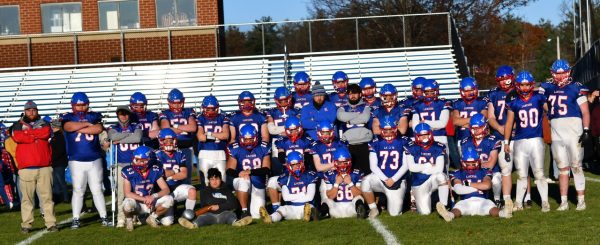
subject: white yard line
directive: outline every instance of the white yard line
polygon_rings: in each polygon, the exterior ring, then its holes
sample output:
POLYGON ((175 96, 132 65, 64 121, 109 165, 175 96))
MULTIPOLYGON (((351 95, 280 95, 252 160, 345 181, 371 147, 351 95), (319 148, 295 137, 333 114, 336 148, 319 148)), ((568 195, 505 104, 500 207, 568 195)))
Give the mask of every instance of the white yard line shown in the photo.
POLYGON ((590 177, 586 177, 586 179, 587 181, 596 182, 600 183, 600 179, 590 177))
POLYGON ((389 245, 393 245, 400 244, 396 238, 386 227, 379 219, 373 218, 368 218, 369 222, 378 233, 384 238, 385 242, 389 245))

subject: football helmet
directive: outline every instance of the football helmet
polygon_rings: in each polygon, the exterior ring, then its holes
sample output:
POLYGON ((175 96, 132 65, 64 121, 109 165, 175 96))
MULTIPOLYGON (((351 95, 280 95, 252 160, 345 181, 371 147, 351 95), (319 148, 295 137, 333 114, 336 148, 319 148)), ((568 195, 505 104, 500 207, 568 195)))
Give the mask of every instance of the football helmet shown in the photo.
POLYGON ((379 126, 381 130, 381 137, 387 141, 390 142, 396 139, 398 131, 397 130, 397 124, 393 117, 389 116, 385 116, 380 120, 380 124, 379 126))
POLYGON ((183 94, 180 90, 176 89, 172 89, 168 94, 168 97, 167 97, 169 109, 174 113, 181 113, 183 110, 184 106, 185 98, 183 94))
POLYGON ((240 110, 243 111, 253 111, 255 108, 255 99, 254 95, 250 92, 248 91, 244 91, 240 93, 238 97, 238 105, 240 110))
POLYGON ((133 156, 133 161, 132 165, 133 169, 141 173, 146 172, 149 166, 150 158, 152 153, 152 149, 150 147, 144 146, 140 146, 134 151, 133 156))
POLYGON ((474 139, 478 140, 482 139, 490 133, 488 131, 487 120, 483 114, 477 113, 470 118, 470 132, 474 139))
POLYGON ((461 97, 464 101, 468 102, 472 101, 476 99, 478 95, 478 87, 477 83, 475 79, 471 77, 467 77, 462 79, 459 85, 459 88, 461 97))
POLYGON ((240 142, 239 143, 240 145, 248 150, 251 150, 258 145, 258 134, 257 129, 253 126, 251 124, 247 123, 240 128, 240 134, 239 138, 240 142))
POLYGON ((291 151, 288 155, 287 153, 286 167, 290 174, 296 178, 297 179, 299 179, 302 174, 303 174, 305 169, 303 155, 300 153, 296 151, 291 151))
POLYGON ((71 100, 71 104, 73 113, 78 114, 76 115, 82 116, 86 114, 88 112, 89 108, 89 99, 87 95, 83 92, 75 92, 72 96, 71 100), (84 105, 84 108, 80 109, 77 108, 78 104, 79 106, 84 105))
POLYGON ((309 76, 306 72, 300 71, 302 72, 297 72, 294 76, 293 80, 295 91, 299 94, 307 94, 310 90, 310 86, 311 80, 309 76))
POLYGON ((471 147, 467 147, 462 149, 461 165, 462 165, 463 170, 470 171, 478 170, 480 167, 480 159, 479 155, 475 149, 471 147))
POLYGON ((415 141, 417 145, 424 147, 428 147, 432 145, 434 140, 433 131, 429 125, 425 123, 420 123, 418 124, 417 124, 414 131, 415 135, 415 141))
POLYGON ((338 71, 334 73, 332 77, 332 82, 334 89, 337 93, 345 93, 348 85, 349 80, 347 74, 342 71, 338 71))
POLYGON ((427 80, 426 78, 422 77, 417 77, 412 81, 411 86, 411 91, 414 98, 420 100, 423 98, 423 89, 422 91, 423 86, 427 80))
POLYGON ((319 141, 325 144, 330 144, 334 139, 334 126, 332 122, 325 120, 321 121, 319 121, 317 125, 317 136, 319 141))
POLYGON ((303 129, 300 120, 296 117, 291 117, 285 120, 284 126, 286 135, 293 143, 301 137, 303 133, 303 129))
POLYGON ((383 86, 380 91, 380 98, 382 99, 383 105, 383 106, 387 108, 391 108, 393 107, 397 104, 397 100, 398 96, 397 95, 397 91, 394 85, 388 83, 383 86))
POLYGON ((338 148, 332 153, 333 163, 335 167, 335 168, 339 173, 346 174, 350 172, 352 166, 351 155, 348 150, 349 149, 343 148, 338 148))
POLYGON ((369 99, 374 97, 376 92, 376 85, 375 81, 371 78, 369 77, 365 77, 360 80, 359 85, 362 91, 362 96, 365 98, 369 99))
POLYGON ((146 111, 147 107, 147 99, 145 95, 140 92, 136 92, 130 96, 130 108, 134 113, 143 115, 146 111))
POLYGON ((424 97, 423 98, 425 102, 432 102, 438 99, 439 93, 439 85, 436 80, 431 79, 427 79, 424 83, 422 89, 424 97))
POLYGON ((550 71, 551 70, 553 81, 557 86, 562 87, 571 83, 572 79, 570 76, 571 70, 571 68, 567 60, 559 59, 552 64, 550 71))
POLYGON ((205 117, 210 118, 214 118, 218 115, 219 103, 216 97, 212 95, 209 95, 204 98, 201 105, 202 107, 202 112, 205 117))
POLYGON ((170 152, 175 150, 176 149, 177 139, 177 134, 170 128, 164 128, 159 131, 158 140, 159 138, 159 143, 161 150, 168 151, 170 152))
POLYGON ((516 88, 519 95, 523 98, 527 98, 533 94, 535 85, 535 81, 534 77, 528 72, 526 71, 522 71, 517 75, 516 82, 516 88))
POLYGON ((511 67, 506 65, 502 65, 504 66, 501 66, 497 69, 495 79, 497 83, 499 88, 504 91, 508 91, 513 88, 515 80, 515 78, 514 69, 511 67))
POLYGON ((286 110, 290 105, 292 96, 291 95, 286 87, 280 87, 275 90, 274 96, 274 100, 276 104, 277 107, 282 110, 286 110))

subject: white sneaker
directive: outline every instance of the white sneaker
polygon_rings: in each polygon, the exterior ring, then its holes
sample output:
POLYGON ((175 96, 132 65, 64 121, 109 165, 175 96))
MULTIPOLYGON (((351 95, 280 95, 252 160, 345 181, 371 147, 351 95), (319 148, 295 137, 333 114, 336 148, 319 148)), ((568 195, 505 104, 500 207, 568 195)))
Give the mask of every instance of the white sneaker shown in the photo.
POLYGON ((504 203, 504 207, 503 209, 505 213, 507 219, 508 218, 512 218, 513 206, 514 205, 512 201, 513 200, 505 200, 504 203))
POLYGON ((542 202, 542 206, 541 211, 544 212, 549 212, 550 210, 550 204, 546 201, 547 202, 542 202))
POLYGON ((577 205, 576 210, 578 211, 582 211, 586 209, 586 205, 585 201, 580 201, 582 202, 578 202, 577 205))
POLYGON ((259 212, 262 219, 265 224, 270 224, 272 223, 272 219, 271 217, 265 208, 266 207, 260 207, 259 212))
POLYGON ((518 211, 522 211, 523 209, 523 204, 520 202, 515 202, 513 208, 513 212, 518 211))
POLYGON ((198 228, 196 224, 192 222, 185 218, 181 217, 178 219, 178 223, 182 226, 188 229, 194 229, 198 228))
POLYGON ((253 220, 251 216, 247 216, 243 218, 237 220, 232 223, 232 226, 237 227, 245 226, 250 224, 254 221, 253 220))
POLYGON ((569 208, 568 202, 561 202, 560 206, 555 210, 559 211, 567 211, 569 208))
POLYGON ((156 217, 152 215, 149 215, 147 219, 146 218, 146 223, 152 227, 154 228, 158 228, 160 223, 156 217))
POLYGON ((370 209, 368 216, 368 218, 376 218, 379 214, 379 212, 377 208, 372 208, 374 209, 370 209))
POLYGON ((453 217, 451 216, 449 211, 446 209, 445 205, 444 205, 440 202, 439 201, 436 205, 436 209, 439 215, 447 222, 448 222, 452 221, 453 217))

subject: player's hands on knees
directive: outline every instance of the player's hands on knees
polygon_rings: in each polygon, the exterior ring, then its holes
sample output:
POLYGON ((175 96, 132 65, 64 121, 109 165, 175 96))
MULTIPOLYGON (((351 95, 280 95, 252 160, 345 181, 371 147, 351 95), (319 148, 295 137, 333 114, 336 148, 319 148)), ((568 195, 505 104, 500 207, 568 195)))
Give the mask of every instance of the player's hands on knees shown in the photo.
POLYGON ((390 187, 394 184, 394 180, 390 178, 388 178, 385 182, 386 186, 389 187, 390 187))
POLYGON ((239 177, 243 178, 244 179, 249 179, 250 177, 250 170, 243 170, 245 171, 241 171, 239 175, 239 177))
POLYGON ((144 204, 148 206, 148 207, 152 207, 151 206, 155 200, 154 196, 150 195, 146 196, 144 198, 144 204))

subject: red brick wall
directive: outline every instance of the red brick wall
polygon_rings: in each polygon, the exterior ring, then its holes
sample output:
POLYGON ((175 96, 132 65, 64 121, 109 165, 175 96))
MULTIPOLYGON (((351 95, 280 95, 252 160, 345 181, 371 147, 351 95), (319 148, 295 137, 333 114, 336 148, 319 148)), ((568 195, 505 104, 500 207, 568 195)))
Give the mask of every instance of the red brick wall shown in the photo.
POLYGON ((172 59, 184 59, 199 58, 216 57, 215 40, 215 35, 206 34, 204 35, 197 35, 175 36, 172 37, 172 59))
POLYGON ((2 57, 0 60, 0 68, 17 67, 21 67, 28 66, 27 48, 27 44, 11 44, 5 45, 0 46, 2 50, 2 57))
POLYGON ((155 0, 139 0, 138 2, 139 6, 140 24, 141 28, 155 28, 157 27, 156 18, 156 9, 155 0))
POLYGON ((32 66, 64 65, 74 64, 74 51, 73 42, 49 42, 47 43, 32 43, 31 49, 32 51, 32 66))
POLYGON ((125 43, 125 57, 126 61, 133 61, 156 60, 168 60, 168 41, 167 37, 145 37, 143 38, 126 38, 125 43))
POLYGON ((120 39, 114 39, 110 40, 94 40, 78 41, 78 61, 80 64, 99 63, 106 63, 111 62, 114 57, 118 57, 120 62, 121 52, 120 43, 120 39))

